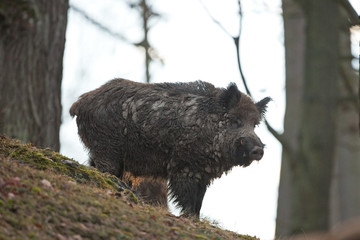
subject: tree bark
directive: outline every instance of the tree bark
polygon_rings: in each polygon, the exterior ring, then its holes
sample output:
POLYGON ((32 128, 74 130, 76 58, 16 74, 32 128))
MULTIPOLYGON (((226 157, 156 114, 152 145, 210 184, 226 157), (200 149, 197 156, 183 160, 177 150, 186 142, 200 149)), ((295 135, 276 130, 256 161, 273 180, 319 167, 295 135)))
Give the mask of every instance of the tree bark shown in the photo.
MULTIPOLYGON (((296 151, 298 145, 300 133, 301 105, 304 78, 305 36, 304 38, 305 24, 305 20, 303 12, 299 4, 294 0, 283 0, 282 3, 284 23, 284 32, 286 80, 286 109, 284 121, 284 130, 283 137, 288 140, 289 147, 296 151)), ((291 211, 291 204, 293 196, 292 187, 292 174, 290 162, 293 152, 287 152, 283 149, 280 180, 277 212, 276 227, 275 234, 278 239, 284 236, 290 235, 291 211)))
POLYGON ((68 0, 58 0, 54 1, 42 0, 25 1, 17 0, 0 0, 0 133, 26 141, 42 147, 49 147, 57 151, 59 150, 59 130, 61 122, 61 92, 62 66, 65 38, 65 33, 67 21, 68 0))
POLYGON ((349 219, 360 215, 360 190, 359 186, 360 180, 360 148, 359 125, 358 127, 359 117, 358 112, 360 108, 357 95, 357 91, 359 87, 359 82, 350 61, 352 54, 351 55, 349 26, 347 11, 341 5, 340 12, 341 20, 339 38, 341 48, 339 48, 340 58, 339 67, 340 73, 339 86, 340 100, 338 104, 337 139, 335 153, 335 163, 333 173, 331 193, 331 214, 330 223, 332 226, 349 219))
POLYGON ((293 197, 291 233, 300 233, 318 230, 325 230, 329 229, 330 203, 330 186, 334 160, 335 160, 337 103, 339 99, 338 84, 339 75, 338 70, 339 24, 339 7, 336 1, 322 0, 313 1, 309 0, 298 0, 303 6, 306 21, 305 41, 305 73, 301 111, 300 130, 301 134, 297 152, 295 157, 296 167, 293 171, 292 179, 293 185, 292 191, 296 193, 293 197))
POLYGON ((360 181, 360 146, 357 125, 358 120, 357 115, 358 104, 356 96, 357 83, 350 65, 350 49, 349 26, 338 2, 326 0, 283 0, 286 58, 286 84, 287 104, 284 127, 284 136, 291 146, 291 151, 283 152, 283 157, 279 190, 278 211, 276 233, 276 237, 286 236, 297 233, 307 233, 313 231, 328 230, 332 225, 360 214, 360 191, 357 186, 360 181))

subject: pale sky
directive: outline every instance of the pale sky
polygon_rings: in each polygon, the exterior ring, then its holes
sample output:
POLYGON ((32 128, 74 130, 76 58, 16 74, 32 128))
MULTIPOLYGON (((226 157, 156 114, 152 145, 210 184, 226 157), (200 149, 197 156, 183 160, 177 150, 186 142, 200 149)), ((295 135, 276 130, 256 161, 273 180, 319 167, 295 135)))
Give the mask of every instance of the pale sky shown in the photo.
MULTIPOLYGON (((210 18, 198 0, 180 0, 174 1, 158 0, 153 3, 155 10, 163 15, 162 19, 156 23, 150 33, 149 39, 164 61, 164 66, 157 62, 151 66, 152 82, 194 81, 200 79, 211 83, 218 87, 225 87, 231 82, 235 82, 243 92, 243 88, 237 66, 235 47, 232 39, 223 32, 210 18)), ((75 120, 70 118, 68 111, 71 105, 82 93, 95 89, 111 79, 119 77, 141 82, 144 81, 144 54, 142 50, 122 42, 100 30, 74 11, 70 10, 66 39, 62 92, 63 102, 63 123, 61 129, 61 153, 86 165, 88 155, 78 138, 75 120)), ((263 239, 273 239, 275 228, 276 209, 281 156, 281 146, 262 125, 255 131, 266 145, 265 154, 262 160, 246 168, 235 167, 228 175, 214 181, 206 193, 201 211, 201 216, 219 223, 223 228, 243 234, 255 235, 263 239)), ((251 91, 257 101, 268 95, 274 100, 269 104, 267 118, 274 128, 282 131, 285 104, 283 28, 280 0, 255 1, 243 1, 243 26, 241 42, 241 58, 244 73, 251 91)), ((113 0, 94 1, 82 0, 72 0, 69 2, 84 10, 91 16, 116 32, 124 34, 130 41, 139 41, 141 37, 141 26, 135 12, 128 10, 123 1, 113 0)), ((239 20, 236 0, 217 1, 213 0, 202 0, 208 9, 232 35, 236 35, 239 27, 239 20)))

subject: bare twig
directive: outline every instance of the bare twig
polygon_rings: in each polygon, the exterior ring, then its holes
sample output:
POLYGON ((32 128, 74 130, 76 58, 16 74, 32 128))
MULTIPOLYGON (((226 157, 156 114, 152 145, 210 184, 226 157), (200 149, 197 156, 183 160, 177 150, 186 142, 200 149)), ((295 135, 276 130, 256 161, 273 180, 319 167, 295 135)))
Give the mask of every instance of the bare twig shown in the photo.
POLYGON ((238 0, 239 12, 240 19, 239 24, 239 31, 237 36, 234 36, 229 33, 226 29, 211 13, 203 2, 204 1, 200 0, 199 1, 206 12, 213 22, 219 26, 223 32, 234 40, 235 48, 236 46, 237 57, 238 67, 241 77, 244 86, 246 91, 249 96, 252 96, 247 84, 242 68, 240 58, 240 39, 242 27, 242 11, 241 2, 242 1, 238 0))
POLYGON ((239 72, 240 73, 243 84, 248 95, 252 97, 252 95, 247 85, 247 83, 245 77, 243 73, 242 67, 240 59, 240 34, 238 37, 234 37, 233 39, 236 47, 237 56, 237 60, 239 72))
POLYGON ((213 16, 210 12, 206 6, 203 2, 202 0, 199 0, 200 3, 206 12, 213 22, 219 26, 225 34, 232 38, 234 38, 226 29, 217 19, 213 17, 213 16))
POLYGON ((113 37, 118 39, 126 43, 134 45, 134 44, 121 34, 117 33, 114 32, 107 27, 102 24, 93 18, 89 16, 86 12, 76 6, 72 4, 70 4, 70 9, 78 13, 92 24, 113 37))
MULTIPOLYGON (((122 35, 113 31, 101 23, 90 16, 84 11, 78 7, 72 4, 70 6, 71 10, 75 11, 83 17, 93 25, 97 27, 101 30, 115 38, 119 39, 123 42, 137 47, 143 48, 145 51, 145 70, 146 82, 150 82, 150 64, 156 55, 157 56, 156 52, 151 46, 148 40, 148 33, 151 27, 149 23, 149 19, 155 17, 160 17, 160 14, 154 12, 151 6, 147 4, 146 0, 141 0, 136 3, 129 3, 129 8, 136 8, 139 12, 141 16, 142 22, 142 26, 144 37, 140 42, 132 42, 122 35)), ((162 60, 158 57, 157 57, 160 61, 162 60)))
MULTIPOLYGON (((209 16, 213 21, 215 23, 224 31, 224 33, 233 39, 236 48, 238 67, 242 80, 242 82, 248 95, 253 98, 249 88, 248 87, 246 79, 243 72, 241 63, 240 54, 240 40, 242 28, 242 11, 241 2, 242 1, 238 0, 239 12, 240 21, 239 22, 239 31, 237 36, 233 37, 219 21, 215 19, 203 3, 202 0, 199 0, 201 4, 202 5, 209 16)), ((293 151, 292 149, 282 134, 278 133, 269 123, 265 118, 264 120, 265 124, 268 130, 282 145, 284 150, 291 154, 293 151)))
POLYGON ((294 151, 293 149, 285 138, 283 134, 278 133, 269 123, 265 118, 264 121, 264 122, 268 130, 280 143, 285 151, 290 154, 291 156, 294 151))
POLYGON ((247 93, 251 98, 252 96, 252 95, 249 89, 243 72, 241 63, 240 58, 240 39, 242 31, 242 17, 243 19, 242 11, 242 7, 241 2, 242 1, 238 0, 239 16, 239 29, 238 36, 234 37, 233 38, 236 48, 237 55, 237 59, 239 72, 241 76, 243 84, 247 93))
POLYGON ((149 4, 147 0, 141 0, 136 3, 129 3, 130 7, 138 10, 141 16, 143 33, 144 35, 143 40, 138 43, 136 43, 136 46, 141 47, 145 50, 145 71, 146 81, 148 84, 151 80, 150 70, 150 66, 151 62, 155 59, 152 57, 156 54, 151 54, 151 52, 154 53, 155 51, 153 47, 151 45, 148 38, 148 35, 151 28, 150 20, 156 18, 160 19, 161 15, 153 10, 152 6, 149 4))

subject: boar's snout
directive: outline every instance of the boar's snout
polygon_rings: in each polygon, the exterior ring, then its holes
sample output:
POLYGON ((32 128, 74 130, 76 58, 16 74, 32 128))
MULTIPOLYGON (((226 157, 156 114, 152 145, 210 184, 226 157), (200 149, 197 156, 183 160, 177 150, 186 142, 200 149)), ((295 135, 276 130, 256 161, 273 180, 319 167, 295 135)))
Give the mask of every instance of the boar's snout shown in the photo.
POLYGON ((264 152, 263 147, 255 146, 254 146, 250 152, 249 154, 249 158, 252 160, 260 160, 263 156, 264 152))
POLYGON ((249 166, 254 160, 258 161, 261 160, 264 154, 264 146, 265 146, 257 136, 249 136, 247 137, 242 137, 238 140, 236 142, 235 148, 233 154, 234 159, 236 163, 242 166, 249 166))

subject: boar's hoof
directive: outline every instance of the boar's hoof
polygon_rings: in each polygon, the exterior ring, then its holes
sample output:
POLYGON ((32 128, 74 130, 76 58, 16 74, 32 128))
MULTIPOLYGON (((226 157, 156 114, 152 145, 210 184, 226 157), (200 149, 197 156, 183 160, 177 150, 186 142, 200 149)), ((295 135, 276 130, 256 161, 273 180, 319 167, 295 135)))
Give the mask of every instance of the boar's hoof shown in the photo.
POLYGON ((252 160, 260 160, 263 156, 264 153, 263 148, 259 147, 260 146, 256 146, 250 151, 249 156, 249 158, 252 160))

